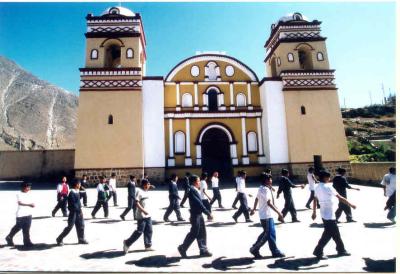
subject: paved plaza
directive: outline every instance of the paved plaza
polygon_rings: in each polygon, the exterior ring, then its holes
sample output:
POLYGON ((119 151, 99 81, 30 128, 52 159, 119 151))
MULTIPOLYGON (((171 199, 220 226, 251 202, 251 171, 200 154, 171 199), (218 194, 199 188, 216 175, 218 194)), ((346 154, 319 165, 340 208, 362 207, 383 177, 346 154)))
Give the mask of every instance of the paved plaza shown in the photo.
MULTIPOLYGON (((340 223, 339 228, 346 248, 352 255, 348 257, 337 257, 334 242, 329 242, 325 249, 328 260, 317 261, 312 254, 313 250, 323 231, 322 224, 319 213, 314 223, 311 218, 312 211, 304 207, 309 195, 308 189, 292 189, 300 223, 291 223, 290 215, 286 216, 286 224, 276 224, 278 248, 288 257, 278 259, 272 258, 267 244, 260 250, 265 259, 254 260, 248 250, 262 230, 258 222, 258 213, 252 217, 255 223, 245 223, 243 215, 239 219, 239 223, 235 224, 232 218, 234 210, 230 208, 235 195, 234 188, 227 188, 222 190, 223 205, 227 208, 213 210, 214 220, 207 223, 208 247, 214 256, 206 258, 201 258, 195 241, 188 251, 188 259, 180 258, 177 247, 183 240, 190 228, 189 221, 166 223, 161 220, 168 204, 168 191, 163 189, 152 190, 153 242, 154 251, 145 252, 142 237, 132 245, 128 254, 124 255, 122 251, 122 241, 130 236, 136 226, 131 214, 127 214, 126 221, 122 221, 119 217, 126 205, 127 189, 118 188, 119 207, 110 206, 110 217, 104 220, 102 209, 97 213, 97 219, 92 219, 90 213, 97 197, 95 189, 88 189, 89 208, 84 208, 85 232, 89 245, 78 245, 75 229, 64 239, 65 246, 57 246, 55 240, 65 226, 67 218, 61 217, 61 210, 54 219, 50 213, 56 203, 56 190, 36 190, 33 185, 33 195, 36 201, 31 231, 31 240, 38 245, 29 251, 22 248, 22 232, 18 233, 14 239, 15 247, 5 246, 5 237, 15 222, 16 200, 16 190, 0 190, 0 217, 0 271, 85 271, 108 272, 214 272, 218 271, 267 272, 307 271, 314 272, 353 272, 393 270, 393 260, 396 255, 396 225, 391 224, 386 218, 386 213, 383 209, 386 201, 381 188, 377 188, 361 186, 361 191, 348 190, 349 200, 358 206, 353 212, 356 223, 340 223)), ((281 197, 274 201, 281 210, 285 200, 281 197)), ((182 209, 183 217, 188 221, 189 213, 187 207, 182 209)), ((247 190, 255 196, 257 188, 255 184, 247 190)), ((248 204, 252 207, 255 198, 250 198, 248 204)), ((169 220, 177 220, 173 212, 169 220)))

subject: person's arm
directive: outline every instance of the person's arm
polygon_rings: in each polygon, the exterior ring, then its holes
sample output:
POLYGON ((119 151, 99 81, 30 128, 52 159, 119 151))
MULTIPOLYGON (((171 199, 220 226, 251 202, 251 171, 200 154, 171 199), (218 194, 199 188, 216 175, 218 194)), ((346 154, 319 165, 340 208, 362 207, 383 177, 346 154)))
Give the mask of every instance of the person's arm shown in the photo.
POLYGON ((318 199, 315 197, 314 196, 313 203, 313 212, 311 218, 312 216, 312 220, 315 220, 316 218, 316 211, 318 199))
POLYGON ((23 206, 35 207, 35 204, 33 203, 24 203, 19 200, 18 201, 18 205, 23 206))
POLYGON ((280 183, 278 188, 277 197, 278 199, 279 197, 279 196, 283 190, 282 187, 281 183, 280 183))
POLYGON ((354 209, 356 209, 356 206, 352 204, 345 198, 338 194, 336 194, 336 196, 339 200, 341 202, 345 204, 346 204, 354 209))
POLYGON ((356 190, 360 191, 359 190, 361 189, 353 187, 348 183, 347 179, 345 179, 345 184, 346 188, 356 190))
POLYGON ((267 202, 268 206, 274 211, 278 214, 278 220, 283 223, 284 223, 284 218, 282 214, 273 203, 272 204, 270 198, 267 202))
POLYGON ((196 204, 201 210, 202 212, 212 219, 213 217, 210 211, 209 212, 207 208, 206 208, 198 195, 193 195, 195 194, 191 193, 188 195, 192 195, 193 200, 196 204))
POLYGON ((253 208, 250 213, 250 215, 254 215, 255 211, 257 207, 258 202, 258 198, 256 196, 254 203, 253 208))
POLYGON ((208 199, 209 200, 211 200, 210 196, 209 196, 205 190, 204 188, 203 191, 203 192, 208 199))

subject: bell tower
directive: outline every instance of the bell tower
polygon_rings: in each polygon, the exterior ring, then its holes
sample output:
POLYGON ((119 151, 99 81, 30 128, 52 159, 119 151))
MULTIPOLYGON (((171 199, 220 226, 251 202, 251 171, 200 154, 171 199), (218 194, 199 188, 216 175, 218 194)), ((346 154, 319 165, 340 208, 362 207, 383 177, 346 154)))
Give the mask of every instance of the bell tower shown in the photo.
POLYGON ((146 70, 146 41, 141 18, 139 14, 123 7, 112 7, 103 12, 100 16, 87 15, 86 50, 86 56, 85 67, 80 69, 80 89, 75 158, 75 169, 77 177, 85 173, 89 175, 89 179, 96 180, 99 173, 108 175, 112 172, 116 172, 118 177, 123 178, 131 174, 139 174, 143 172, 144 161, 143 148, 143 133, 142 80, 146 70))
POLYGON ((276 124, 276 132, 266 132, 266 142, 275 153, 271 158, 271 162, 288 162, 293 172, 297 170, 313 164, 314 159, 321 159, 326 168, 341 166, 348 167, 349 157, 339 103, 337 90, 334 80, 334 70, 330 69, 327 50, 325 42, 327 38, 322 36, 320 26, 322 22, 315 20, 311 21, 298 12, 283 17, 277 22, 271 25, 271 33, 265 44, 266 52, 265 64, 267 76, 261 86, 265 115, 264 123, 276 124), (276 109, 273 113, 267 109, 276 109))

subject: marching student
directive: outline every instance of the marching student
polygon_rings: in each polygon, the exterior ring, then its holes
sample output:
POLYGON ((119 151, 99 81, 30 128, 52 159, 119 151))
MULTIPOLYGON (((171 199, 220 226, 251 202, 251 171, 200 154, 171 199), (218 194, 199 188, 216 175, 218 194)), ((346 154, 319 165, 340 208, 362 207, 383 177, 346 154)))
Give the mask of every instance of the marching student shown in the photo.
POLYGON ((237 190, 240 203, 240 207, 239 208, 234 214, 232 217, 237 224, 238 217, 242 214, 242 212, 245 217, 246 222, 252 222, 249 215, 249 209, 247 200, 246 187, 245 185, 246 173, 244 170, 241 170, 239 174, 240 176, 238 180, 237 181, 237 190))
POLYGON ((384 194, 388 199, 386 203, 384 210, 389 210, 387 217, 392 223, 395 223, 396 211, 396 171, 395 167, 391 167, 388 174, 384 175, 381 185, 383 185, 384 189, 384 194))
POLYGON ((33 247, 30 237, 30 229, 32 221, 32 210, 35 206, 30 190, 31 190, 31 184, 26 182, 21 182, 21 191, 17 195, 17 200, 18 208, 16 214, 16 223, 9 233, 6 238, 7 245, 12 246, 14 245, 13 241, 13 237, 22 229, 23 233, 23 244, 25 248, 33 247))
POLYGON ((273 196, 271 188, 272 184, 272 175, 265 173, 261 173, 261 186, 259 187, 256 199, 255 199, 253 208, 250 214, 254 215, 258 203, 259 205, 259 215, 261 224, 263 228, 263 232, 259 236, 257 240, 250 249, 250 253, 254 255, 254 257, 258 259, 262 257, 259 251, 262 246, 268 241, 269 247, 273 257, 283 257, 285 256, 278 248, 276 244, 276 237, 275 224, 271 214, 271 209, 277 213, 279 217, 278 218, 279 221, 283 222, 283 216, 275 206, 273 200, 273 196))
POLYGON ((117 189, 116 174, 112 172, 111 177, 108 182, 109 190, 109 195, 107 199, 108 202, 111 198, 112 195, 114 206, 118 206, 117 201, 117 189))
POLYGON ((189 178, 191 186, 189 187, 188 196, 190 207, 190 219, 191 227, 190 231, 185 238, 183 243, 177 247, 180 254, 183 258, 187 258, 186 251, 196 238, 200 251, 200 256, 205 257, 209 257, 213 255, 208 251, 207 244, 206 228, 203 216, 202 215, 203 213, 207 215, 209 219, 213 218, 210 211, 205 207, 201 199, 200 192, 200 178, 195 175, 191 175, 191 177, 189 178))
POLYGON ((150 189, 150 182, 146 179, 142 179, 141 184, 141 188, 136 189, 136 194, 135 198, 136 206, 136 211, 137 229, 133 232, 129 238, 123 241, 123 250, 126 255, 130 246, 143 234, 144 239, 145 251, 152 251, 153 249, 151 248, 152 244, 152 222, 151 215, 148 208, 150 197, 148 190, 150 189))
POLYGON ((309 184, 310 196, 305 206, 306 208, 311 209, 310 205, 313 200, 314 200, 315 192, 315 185, 317 182, 317 180, 314 173, 315 171, 314 167, 309 167, 307 175, 307 183, 309 184))
POLYGON ((80 198, 80 191, 81 183, 77 180, 73 182, 71 191, 69 192, 68 199, 68 210, 69 208, 68 225, 64 229, 60 235, 56 239, 57 245, 62 246, 63 244, 63 240, 70 232, 75 225, 78 237, 78 244, 89 244, 85 239, 84 234, 84 222, 83 215, 81 207, 80 198))
POLYGON ((181 215, 179 203, 180 198, 178 192, 178 187, 177 185, 178 177, 176 174, 172 174, 170 179, 169 186, 169 205, 164 215, 163 219, 165 222, 169 222, 168 216, 173 212, 174 210, 178 221, 184 221, 184 220, 181 215))
POLYGON ((105 218, 107 218, 109 213, 108 208, 107 191, 106 180, 105 176, 100 176, 100 181, 98 185, 97 184, 97 189, 98 195, 96 204, 91 214, 92 218, 96 218, 95 216, 100 207, 103 207, 104 215, 105 218))
POLYGON ((52 216, 55 217, 56 212, 61 208, 61 209, 63 216, 63 217, 67 217, 67 198, 69 191, 69 187, 67 183, 67 179, 64 175, 64 177, 62 177, 62 182, 58 184, 57 189, 57 204, 53 210, 52 212, 52 216))
POLYGON ((87 197, 86 188, 90 187, 89 186, 87 182, 87 175, 83 175, 83 177, 81 183, 80 190, 79 188, 80 199, 83 199, 83 204, 86 208, 87 206, 87 197))
POLYGON ((136 187, 136 177, 132 175, 130 175, 130 179, 127 185, 128 193, 128 200, 127 207, 120 216, 121 220, 125 220, 125 217, 132 208, 133 214, 133 219, 135 219, 135 215, 136 205, 135 201, 136 187))
POLYGON ((320 207, 320 212, 324 227, 324 230, 320 240, 312 253, 319 259, 327 259, 323 252, 325 245, 329 242, 332 237, 336 244, 337 256, 350 256, 351 254, 347 252, 342 241, 336 219, 333 210, 334 199, 335 197, 339 199, 339 201, 345 203, 354 209, 357 207, 352 204, 345 198, 338 194, 333 187, 329 185, 330 179, 331 174, 324 170, 319 172, 319 178, 320 182, 315 189, 315 196, 313 204, 313 208, 312 219, 315 220, 316 214, 317 201, 319 201, 320 207))
POLYGON ((238 171, 237 174, 237 176, 235 178, 235 184, 236 196, 233 202, 232 207, 233 209, 237 209, 237 206, 236 206, 239 201, 239 193, 237 192, 237 188, 238 182, 240 179, 240 172, 242 171, 238 171))
MULTIPOLYGON (((342 168, 338 168, 337 171, 338 174, 333 178, 333 187, 336 191, 336 192, 342 196, 342 197, 347 198, 346 188, 347 189, 361 190, 359 188, 355 188, 349 185, 345 176, 346 172, 346 170, 342 168)), ((345 212, 347 222, 357 222, 352 218, 352 214, 351 209, 347 204, 340 202, 339 203, 338 208, 335 213, 336 219, 338 223, 339 219, 343 211, 345 212)))
POLYGON ((210 207, 217 199, 218 201, 219 208, 223 208, 222 203, 222 199, 219 187, 219 173, 216 171, 215 171, 212 176, 211 180, 213 193, 213 197, 210 203, 210 207))
POLYGON ((292 222, 300 222, 297 218, 297 212, 295 208, 294 202, 292 197, 291 188, 295 188, 299 187, 304 188, 304 184, 300 185, 294 185, 288 177, 289 177, 289 173, 287 169, 282 169, 281 174, 282 175, 279 180, 279 186, 277 194, 277 198, 279 198, 280 193, 284 193, 285 204, 283 209, 282 212, 283 217, 285 217, 288 212, 290 212, 292 218, 292 222))
POLYGON ((184 208, 184 205, 188 197, 188 193, 190 185, 189 181, 189 177, 192 175, 188 172, 186 172, 183 182, 183 188, 185 192, 180 204, 180 207, 184 208))
MULTIPOLYGON (((211 212, 211 206, 210 202, 211 198, 210 197, 207 193, 208 185, 207 186, 208 173, 205 172, 201 175, 200 180, 200 195, 203 203, 206 208, 211 212)), ((208 218, 209 221, 212 219, 208 218)))

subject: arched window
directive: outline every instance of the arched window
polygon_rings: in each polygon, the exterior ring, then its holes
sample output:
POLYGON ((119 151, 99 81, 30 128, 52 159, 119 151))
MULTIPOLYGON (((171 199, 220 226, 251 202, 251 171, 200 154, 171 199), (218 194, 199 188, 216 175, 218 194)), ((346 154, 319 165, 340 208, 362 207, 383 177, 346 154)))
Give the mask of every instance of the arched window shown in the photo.
POLYGON ((92 49, 91 52, 90 56, 92 60, 93 59, 98 59, 98 50, 96 49, 92 49))
POLYGON ((294 62, 294 55, 292 53, 288 53, 287 58, 288 58, 288 62, 294 62))
POLYGON ((213 89, 208 92, 208 106, 210 111, 218 111, 218 94, 216 90, 213 89))
POLYGON ((311 52, 312 51, 308 48, 300 48, 298 51, 300 68, 303 69, 308 70, 312 70, 313 68, 311 52))
POLYGON ((239 93, 238 95, 237 93, 236 100, 237 107, 245 107, 246 105, 246 97, 243 93, 239 93))
POLYGON ((257 152, 258 150, 257 138, 257 134, 254 132, 250 132, 247 134, 247 138, 248 152, 257 152))
POLYGON ((175 152, 176 154, 185 153, 185 134, 181 131, 177 131, 175 134, 175 152))
POLYGON ((134 52, 132 48, 128 48, 126 52, 126 57, 127 59, 131 59, 134 58, 134 52))
POLYGON ((270 64, 271 68, 271 77, 276 77, 277 75, 277 71, 276 67, 277 67, 276 61, 276 57, 272 57, 271 60, 270 64))
POLYGON ((317 60, 319 61, 323 61, 324 60, 324 56, 322 52, 318 52, 317 55, 317 60))
POLYGON ((113 124, 113 115, 110 114, 108 117, 108 124, 113 124))
POLYGON ((188 93, 184 93, 186 94, 183 94, 182 99, 182 107, 191 107, 193 106, 192 99, 192 95, 188 93))
POLYGON ((303 106, 301 106, 301 114, 304 115, 306 114, 306 108, 303 106))
POLYGON ((120 46, 115 44, 111 44, 106 48, 105 55, 105 67, 110 68, 116 68, 121 67, 121 48, 120 46))

